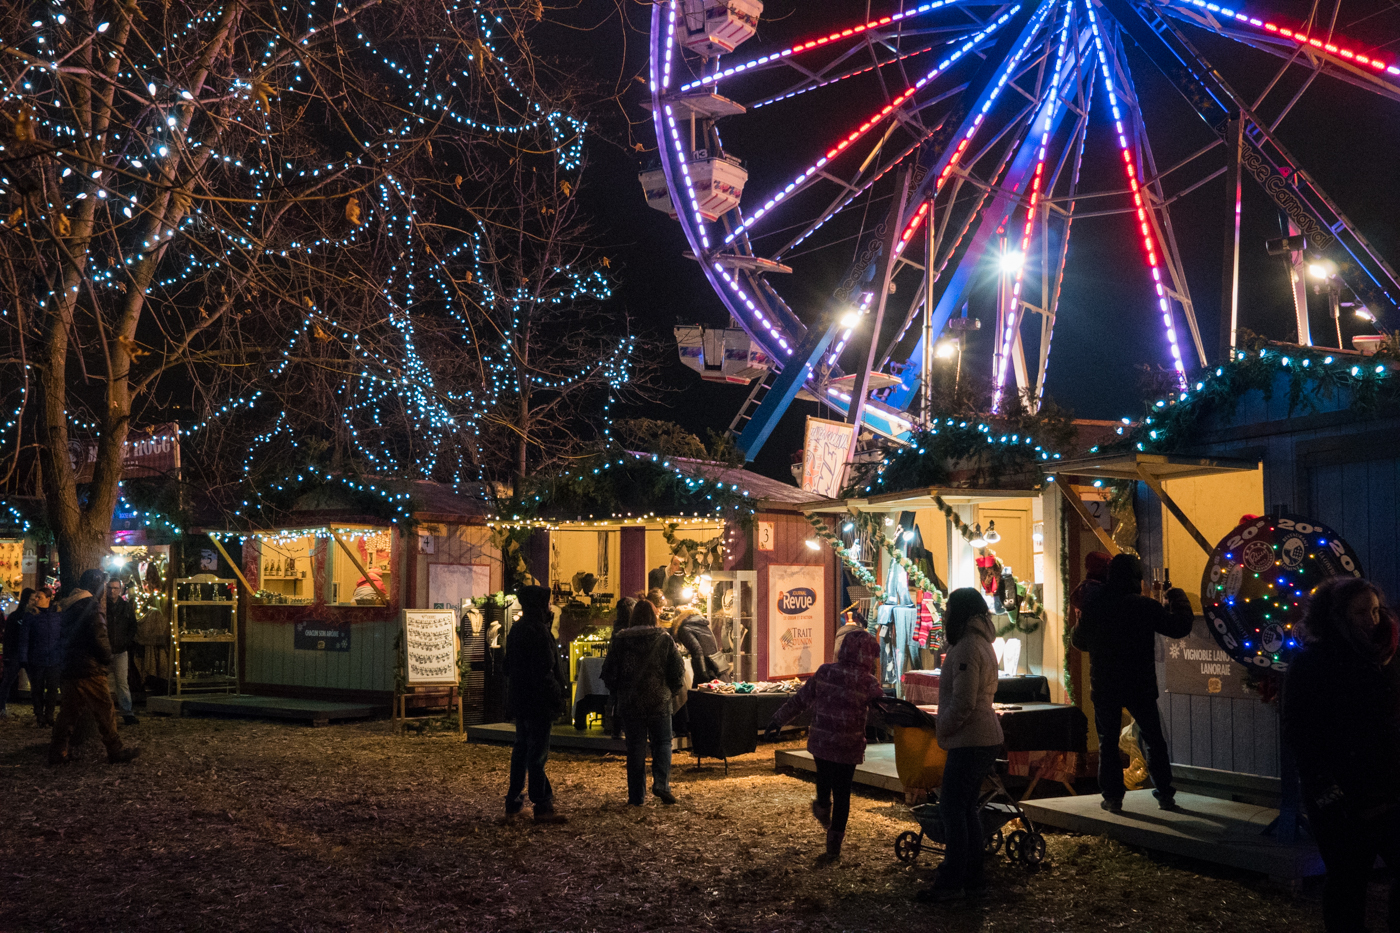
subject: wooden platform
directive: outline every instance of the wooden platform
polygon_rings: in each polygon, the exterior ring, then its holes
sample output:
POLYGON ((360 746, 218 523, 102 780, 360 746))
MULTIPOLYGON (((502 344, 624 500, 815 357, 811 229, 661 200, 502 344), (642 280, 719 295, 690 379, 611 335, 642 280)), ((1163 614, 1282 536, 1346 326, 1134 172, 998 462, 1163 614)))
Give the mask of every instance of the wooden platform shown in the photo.
POLYGON ((1027 813, 1035 822, 1075 832, 1102 835, 1145 848, 1261 873, 1279 880, 1292 881, 1325 873, 1318 851, 1311 843, 1281 843, 1263 832, 1279 812, 1273 808, 1184 792, 1177 792, 1177 811, 1161 811, 1149 790, 1128 792, 1121 815, 1102 810, 1098 794, 1033 800, 1021 803, 1027 813))
MULTIPOLYGON (((895 764, 895 746, 891 743, 867 745, 864 763, 857 766, 854 783, 860 785, 903 794, 904 789, 897 775, 895 764)), ((804 750, 777 750, 775 754, 775 770, 788 769, 816 774, 816 766, 812 755, 804 750)))
POLYGON ((147 699, 146 712, 178 716, 233 716, 298 721, 316 725, 324 725, 334 722, 373 718, 386 712, 382 707, 368 703, 335 702, 320 700, 257 696, 237 694, 212 695, 152 696, 147 699))
MULTIPOLYGON (((571 725, 555 725, 551 732, 550 746, 552 750, 566 750, 626 754, 626 745, 624 739, 614 739, 598 725, 579 732, 571 725)), ((513 744, 515 739, 515 727, 512 722, 468 725, 466 729, 468 741, 501 744, 513 744)), ((684 738, 672 737, 673 752, 678 752, 689 746, 684 738)))

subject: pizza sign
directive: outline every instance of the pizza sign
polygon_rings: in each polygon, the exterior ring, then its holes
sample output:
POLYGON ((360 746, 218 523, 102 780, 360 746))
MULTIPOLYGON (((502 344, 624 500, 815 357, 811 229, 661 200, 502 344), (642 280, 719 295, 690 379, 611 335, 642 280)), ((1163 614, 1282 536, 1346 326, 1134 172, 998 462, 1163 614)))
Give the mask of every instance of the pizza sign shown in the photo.
POLYGON ((1338 575, 1362 576, 1359 558, 1346 541, 1325 525, 1296 515, 1257 517, 1238 526, 1216 546, 1205 569, 1201 586, 1202 605, 1211 632, 1217 643, 1235 661, 1257 669, 1283 672, 1301 647, 1294 630, 1304 615, 1307 596, 1324 580, 1338 575))

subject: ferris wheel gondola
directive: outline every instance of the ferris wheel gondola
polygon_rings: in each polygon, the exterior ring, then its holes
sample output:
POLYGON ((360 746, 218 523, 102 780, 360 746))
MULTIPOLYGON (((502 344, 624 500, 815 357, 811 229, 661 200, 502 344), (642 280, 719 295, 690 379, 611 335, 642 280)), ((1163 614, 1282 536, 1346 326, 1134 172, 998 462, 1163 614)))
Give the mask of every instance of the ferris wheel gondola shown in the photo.
MULTIPOLYGON (((1390 266, 1284 147, 1256 103, 1243 100, 1193 46, 1183 25, 1285 56, 1284 70, 1302 53, 1317 71, 1400 100, 1400 65, 1346 43, 1199 0, 1154 3, 1136 0, 941 0, 894 2, 887 14, 832 26, 829 9, 799 7, 813 23, 812 35, 755 41, 762 5, 755 0, 667 0, 652 7, 650 94, 660 162, 641 177, 648 203, 673 215, 714 292, 748 342, 743 375, 756 383, 731 429, 750 458, 794 397, 814 398, 879 435, 901 441, 930 415, 925 391, 934 342, 972 293, 994 286, 996 326, 989 328, 994 409, 1009 392, 1024 393, 1034 406, 1044 390, 1073 221, 1085 197, 1084 152, 1091 133, 1111 138, 1121 161, 1103 193, 1136 219, 1138 260, 1146 270, 1166 360, 1184 388, 1186 370, 1208 362, 1163 184, 1124 45, 1131 41, 1190 101, 1218 139, 1192 159, 1225 149, 1245 176, 1257 178, 1301 237, 1297 254, 1331 262, 1337 278, 1375 315, 1392 313, 1400 299, 1400 281, 1390 266), (783 146, 747 152, 748 168, 726 148, 719 131, 751 143, 765 125, 786 126, 784 109, 816 102, 816 140, 782 135, 783 146), (840 279, 804 260, 815 250, 854 241, 854 258, 840 279), (852 113, 853 87, 869 94, 870 103, 852 113), (830 288, 831 300, 813 302, 812 293, 830 288)), ((1302 296, 1299 332, 1306 341, 1306 295, 1302 296)))

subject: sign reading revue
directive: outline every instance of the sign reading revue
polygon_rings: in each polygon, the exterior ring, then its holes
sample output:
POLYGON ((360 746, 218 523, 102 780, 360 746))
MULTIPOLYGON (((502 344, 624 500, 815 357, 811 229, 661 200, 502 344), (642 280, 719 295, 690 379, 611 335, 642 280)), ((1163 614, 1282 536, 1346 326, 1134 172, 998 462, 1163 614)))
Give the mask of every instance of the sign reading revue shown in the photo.
POLYGON ((405 666, 405 683, 409 686, 438 684, 455 686, 459 681, 457 662, 457 615, 450 609, 435 610, 403 610, 403 635, 405 666))
POLYGON ((812 673, 824 662, 826 634, 826 611, 824 594, 825 568, 819 565, 770 565, 768 587, 768 678, 773 679, 812 673))
POLYGON ((1183 639, 1158 638, 1159 659, 1163 661, 1165 674, 1163 688, 1166 693, 1174 694, 1239 698, 1258 698, 1245 684, 1246 671, 1213 638, 1203 617, 1199 616, 1194 620, 1192 633, 1183 639))

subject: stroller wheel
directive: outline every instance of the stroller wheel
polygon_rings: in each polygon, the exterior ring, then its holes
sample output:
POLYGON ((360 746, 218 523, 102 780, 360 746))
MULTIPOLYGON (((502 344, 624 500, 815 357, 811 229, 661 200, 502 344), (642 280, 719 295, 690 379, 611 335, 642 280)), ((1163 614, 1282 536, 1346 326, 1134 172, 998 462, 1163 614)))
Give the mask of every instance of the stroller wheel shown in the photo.
POLYGON ((901 861, 912 864, 917 858, 921 851, 922 845, 922 834, 911 831, 906 831, 899 834, 895 841, 895 855, 901 861))
POLYGON ((1024 830, 1018 829, 1013 831, 1006 837, 1005 846, 1005 853, 1009 861, 1017 862, 1021 860, 1021 855, 1022 847, 1028 835, 1024 830))
POLYGON ((1043 862, 1046 854, 1046 843, 1043 835, 1038 832, 1027 834, 1020 847, 1020 861, 1027 866, 1037 866, 1043 862))
POLYGON ((999 828, 996 832, 988 837, 985 844, 985 850, 986 854, 996 854, 1002 847, 1004 840, 1004 832, 999 828))

